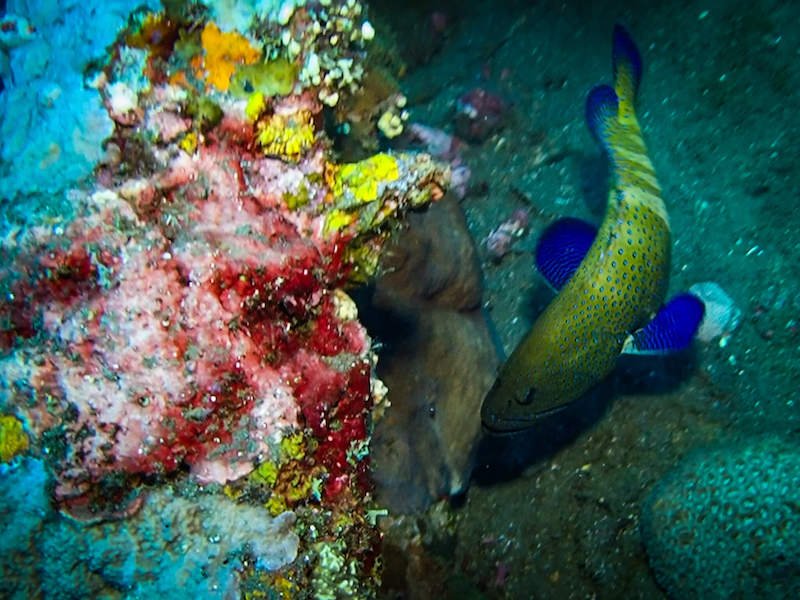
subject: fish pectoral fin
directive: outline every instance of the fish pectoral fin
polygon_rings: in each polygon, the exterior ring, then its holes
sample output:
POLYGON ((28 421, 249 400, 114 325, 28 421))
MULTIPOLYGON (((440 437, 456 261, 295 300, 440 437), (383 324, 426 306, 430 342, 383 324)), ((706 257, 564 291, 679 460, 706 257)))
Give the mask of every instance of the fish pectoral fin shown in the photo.
POLYGON ((644 327, 638 330, 628 337, 623 346, 623 353, 632 354, 664 354, 683 350, 690 346, 691 342, 699 327, 704 315, 705 307, 703 303, 698 297, 688 293, 684 293, 676 296, 660 308, 652 320, 644 327))
POLYGON ((560 290, 569 280, 575 272, 593 243, 597 234, 597 228, 582 220, 574 218, 563 218, 555 222, 546 228, 538 242, 535 253, 536 266, 539 271, 556 291, 560 290))

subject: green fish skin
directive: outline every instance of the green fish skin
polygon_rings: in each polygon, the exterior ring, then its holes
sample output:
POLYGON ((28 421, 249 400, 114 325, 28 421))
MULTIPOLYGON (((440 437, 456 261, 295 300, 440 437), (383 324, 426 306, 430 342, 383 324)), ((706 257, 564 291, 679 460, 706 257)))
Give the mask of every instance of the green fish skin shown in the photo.
POLYGON ((631 333, 646 324, 663 303, 667 289, 670 266, 670 227, 660 188, 642 136, 634 105, 641 69, 641 59, 631 38, 621 26, 614 30, 614 87, 602 86, 592 91, 587 102, 587 119, 592 132, 608 154, 612 166, 613 178, 604 219, 591 246, 575 272, 502 367, 492 388, 484 400, 481 413, 484 426, 490 432, 513 432, 533 425, 536 419, 576 399, 609 374, 631 333))

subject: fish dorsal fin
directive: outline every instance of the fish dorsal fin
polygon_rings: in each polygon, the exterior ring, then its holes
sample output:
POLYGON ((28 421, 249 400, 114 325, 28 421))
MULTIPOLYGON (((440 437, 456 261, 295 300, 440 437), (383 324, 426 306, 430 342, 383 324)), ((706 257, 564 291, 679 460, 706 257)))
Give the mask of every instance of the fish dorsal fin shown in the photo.
POLYGON ((537 268, 555 290, 560 290, 573 275, 593 243, 597 233, 597 228, 587 222, 574 218, 563 218, 555 222, 546 228, 540 238, 536 248, 535 256, 537 268))
POLYGON ((673 297, 668 303, 661 307, 652 320, 644 327, 638 330, 626 341, 623 352, 630 354, 662 354, 681 351, 689 347, 696 333, 703 318, 705 310, 704 303, 697 297, 687 292, 673 297))
POLYGON ((607 153, 611 156, 611 138, 618 127, 618 99, 613 87, 606 85, 600 85, 592 89, 587 97, 586 108, 586 120, 590 131, 595 139, 607 153))

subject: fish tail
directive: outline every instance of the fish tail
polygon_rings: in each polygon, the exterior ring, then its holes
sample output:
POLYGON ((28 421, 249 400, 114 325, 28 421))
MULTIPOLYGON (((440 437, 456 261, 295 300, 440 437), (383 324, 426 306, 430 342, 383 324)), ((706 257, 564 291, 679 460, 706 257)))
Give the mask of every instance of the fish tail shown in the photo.
POLYGON ((615 25, 613 33, 612 57, 614 80, 614 89, 618 99, 619 109, 619 119, 622 124, 628 124, 630 116, 635 120, 634 112, 636 96, 642 75, 642 59, 635 43, 625 28, 620 25, 615 25))
POLYGON ((629 33, 622 26, 618 25, 614 28, 612 57, 614 73, 614 86, 600 85, 591 90, 587 99, 586 110, 587 123, 591 132, 610 158, 613 167, 617 185, 629 189, 636 188, 655 198, 660 205, 660 189, 641 134, 635 111, 635 100, 642 73, 642 59, 629 33))
POLYGON ((622 128, 633 126, 637 134, 639 129, 635 114, 635 101, 642 74, 642 61, 640 53, 627 30, 620 25, 615 25, 613 36, 613 44, 612 59, 614 79, 613 87, 606 85, 598 86, 591 90, 587 100, 586 111, 587 122, 593 135, 604 148, 609 152, 611 140, 622 134, 622 128))

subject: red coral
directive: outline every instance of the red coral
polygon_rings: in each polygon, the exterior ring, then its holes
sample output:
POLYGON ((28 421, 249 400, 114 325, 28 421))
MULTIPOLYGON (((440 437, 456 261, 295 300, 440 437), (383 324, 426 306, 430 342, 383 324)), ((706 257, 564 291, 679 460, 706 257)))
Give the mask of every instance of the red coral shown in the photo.
POLYGON ((4 324, 0 333, 0 343, 4 349, 10 349, 18 338, 27 339, 36 335, 35 320, 39 314, 37 309, 42 303, 55 302, 66 308, 98 292, 101 284, 99 271, 106 270, 109 274, 118 264, 118 259, 110 248, 99 246, 97 230, 86 233, 81 241, 67 239, 66 245, 60 240, 45 244, 37 243, 31 253, 27 253, 13 263, 11 268, 2 276, 4 288, 8 289, 5 302, 0 303, 0 317, 4 324))
POLYGON ((349 455, 359 442, 365 443, 367 438, 367 421, 370 404, 370 367, 367 360, 359 360, 345 373, 332 371, 319 356, 302 351, 290 367, 294 372, 294 389, 306 422, 319 442, 314 458, 327 469, 326 498, 336 498, 354 475, 359 485, 365 485, 367 462, 349 455))
POLYGON ((178 96, 158 87, 140 99, 144 117, 128 128, 119 127, 112 142, 121 150, 118 164, 108 166, 103 181, 108 187, 76 202, 77 218, 62 232, 37 232, 23 240, 12 271, 20 274, 16 280, 5 277, 5 287, 14 294, 0 305, 5 347, 11 349, 16 337, 36 338, 0 368, 3 376, 25 382, 7 389, 27 390, 12 399, 35 435, 58 433, 64 452, 59 457, 56 494, 63 501, 79 507, 82 495, 101 489, 110 480, 169 474, 185 467, 201 482, 224 482, 241 477, 269 455, 276 443, 291 428, 309 427, 316 440, 314 459, 327 471, 325 498, 334 498, 353 485, 367 487, 367 463, 360 451, 366 447, 370 401, 369 341, 361 324, 339 314, 334 292, 352 273, 347 256, 354 233, 325 234, 325 214, 333 195, 325 178, 327 146, 321 140, 297 162, 285 162, 253 153, 253 127, 235 107, 228 107, 220 124, 205 133, 191 156, 179 148, 177 137, 139 135, 159 114, 177 110, 169 98, 178 96))
MULTIPOLYGON (((208 164, 201 158, 197 164, 178 160, 170 166, 170 187, 160 189, 170 197, 171 209, 183 214, 179 236, 162 235, 160 211, 140 211, 135 194, 128 205, 115 195, 103 196, 68 228, 66 249, 56 252, 49 236, 26 247, 21 262, 28 266, 16 284, 27 301, 24 313, 12 302, 1 308, 6 315, 25 315, 11 320, 9 335, 41 336, 54 342, 48 362, 54 376, 44 377, 40 366, 30 366, 36 394, 56 399, 47 427, 29 411, 34 430, 61 426, 70 451, 63 457, 56 494, 63 499, 77 498, 114 473, 164 475, 186 465, 202 481, 225 481, 246 474, 288 426, 308 425, 319 440, 319 463, 330 470, 329 482, 346 482, 357 469, 346 460, 351 443, 366 439, 366 417, 369 394, 368 342, 363 328, 355 321, 344 321, 337 315, 330 289, 346 276, 345 241, 310 239, 304 225, 283 207, 269 208, 229 186, 239 176, 231 172, 232 159, 208 164), (358 367, 336 367, 346 359, 358 367)), ((219 158, 220 147, 208 155, 219 158)))

